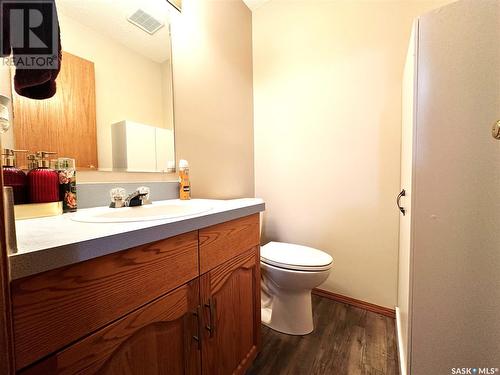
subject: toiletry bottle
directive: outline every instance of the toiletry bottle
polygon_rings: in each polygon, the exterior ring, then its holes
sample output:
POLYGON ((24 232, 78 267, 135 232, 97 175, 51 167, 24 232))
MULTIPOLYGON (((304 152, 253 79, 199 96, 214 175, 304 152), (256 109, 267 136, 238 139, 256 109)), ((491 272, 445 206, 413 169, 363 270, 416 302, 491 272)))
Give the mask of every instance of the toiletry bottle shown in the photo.
POLYGON ((14 200, 14 204, 23 204, 27 203, 27 192, 28 182, 27 177, 24 171, 17 167, 15 153, 20 152, 26 152, 28 151, 20 150, 4 149, 2 155, 2 167, 4 183, 4 186, 8 186, 12 187, 14 200))
POLYGON ((189 165, 187 161, 185 160, 180 160, 179 163, 179 167, 180 189, 180 193, 179 195, 181 200, 187 200, 191 199, 191 189, 189 175, 189 165))
POLYGON ((60 193, 59 198, 63 203, 63 212, 75 212, 77 209, 77 198, 76 175, 76 164, 75 159, 67 158, 58 158, 55 162, 55 168, 53 168, 57 171, 59 178, 59 191, 60 193))
POLYGON ((49 160, 47 159, 53 152, 40 151, 36 153, 36 157, 37 167, 29 171, 28 175, 29 195, 29 199, 31 203, 46 203, 59 201, 59 177, 57 172, 49 167, 49 160))

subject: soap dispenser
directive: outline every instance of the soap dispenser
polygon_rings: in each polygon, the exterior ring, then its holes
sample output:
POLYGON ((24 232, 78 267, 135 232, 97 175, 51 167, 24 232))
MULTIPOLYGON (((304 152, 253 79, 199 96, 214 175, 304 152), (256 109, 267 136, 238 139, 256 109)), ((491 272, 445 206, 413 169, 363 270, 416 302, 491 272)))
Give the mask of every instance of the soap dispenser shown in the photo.
POLYGON ((36 153, 35 162, 36 160, 37 167, 30 170, 28 174, 29 198, 31 203, 46 203, 59 201, 59 180, 58 173, 49 167, 50 163, 48 159, 50 155, 56 153, 52 152, 41 151, 36 153))
POLYGON ((16 160, 16 153, 21 152, 28 152, 24 150, 3 149, 2 157, 2 170, 4 182, 4 185, 12 187, 14 200, 14 204, 23 204, 27 203, 27 188, 28 184, 27 177, 24 171, 17 167, 16 160))

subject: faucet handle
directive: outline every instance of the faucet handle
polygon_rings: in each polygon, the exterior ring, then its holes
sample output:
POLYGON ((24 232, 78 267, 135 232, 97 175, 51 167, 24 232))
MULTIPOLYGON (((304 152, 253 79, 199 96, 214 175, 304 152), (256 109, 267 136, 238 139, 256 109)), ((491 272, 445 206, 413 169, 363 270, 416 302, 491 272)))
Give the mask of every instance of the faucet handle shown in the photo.
POLYGON ((137 192, 141 195, 142 204, 149 204, 151 203, 150 194, 150 188, 145 186, 142 186, 137 188, 137 192))
POLYGON ((119 208, 125 206, 125 200, 127 196, 126 190, 122 188, 118 187, 110 190, 111 203, 110 206, 112 208, 119 208))
POLYGON ((137 190, 140 193, 138 194, 145 195, 143 194, 147 195, 147 197, 149 200, 150 188, 145 186, 140 186, 142 187, 138 187, 137 190))

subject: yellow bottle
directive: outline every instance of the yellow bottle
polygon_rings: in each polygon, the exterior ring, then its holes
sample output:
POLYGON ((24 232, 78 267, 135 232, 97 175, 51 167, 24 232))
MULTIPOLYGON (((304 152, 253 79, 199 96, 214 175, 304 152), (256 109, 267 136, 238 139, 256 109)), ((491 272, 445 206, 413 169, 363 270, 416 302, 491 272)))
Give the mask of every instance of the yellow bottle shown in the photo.
POLYGON ((181 200, 187 200, 191 199, 191 189, 189 175, 189 165, 187 161, 185 160, 180 160, 179 163, 179 171, 180 187, 180 191, 179 195, 181 200))

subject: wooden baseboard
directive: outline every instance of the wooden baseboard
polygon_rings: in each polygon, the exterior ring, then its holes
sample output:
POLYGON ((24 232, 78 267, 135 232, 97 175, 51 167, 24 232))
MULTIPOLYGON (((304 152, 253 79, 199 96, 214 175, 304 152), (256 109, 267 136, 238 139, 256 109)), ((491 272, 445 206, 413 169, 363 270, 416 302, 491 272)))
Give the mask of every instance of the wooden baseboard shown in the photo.
POLYGON ((315 288, 312 292, 313 294, 336 301, 336 302, 348 304, 365 310, 386 316, 395 319, 395 310, 370 303, 350 297, 338 294, 328 291, 321 289, 315 288))

